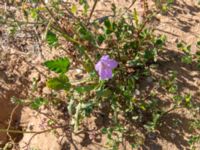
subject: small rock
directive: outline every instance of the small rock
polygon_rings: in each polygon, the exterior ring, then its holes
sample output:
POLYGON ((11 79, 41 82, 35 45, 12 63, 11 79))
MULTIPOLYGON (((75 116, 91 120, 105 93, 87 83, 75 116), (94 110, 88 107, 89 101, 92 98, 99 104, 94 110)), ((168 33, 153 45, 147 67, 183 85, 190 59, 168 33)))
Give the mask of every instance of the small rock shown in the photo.
POLYGON ((83 71, 81 69, 77 69, 75 70, 76 72, 75 77, 78 79, 82 79, 83 77, 83 71))
POLYGON ((158 18, 160 19, 162 16, 161 14, 158 14, 157 17, 158 18))
POLYGON ((84 72, 80 69, 76 69, 76 73, 81 74, 84 72))
POLYGON ((50 95, 51 94, 51 90, 47 87, 44 87, 42 91, 43 94, 50 95))
POLYGON ((170 136, 173 140, 175 139, 176 135, 177 134, 171 133, 170 136))
POLYGON ((153 78, 151 77, 147 77, 146 81, 149 83, 152 83, 153 82, 153 78))
POLYGON ((137 88, 135 91, 135 95, 139 96, 140 94, 140 92, 137 88))
POLYGON ((30 80, 33 80, 34 79, 38 81, 40 79, 40 75, 39 72, 32 72, 29 76, 30 80))

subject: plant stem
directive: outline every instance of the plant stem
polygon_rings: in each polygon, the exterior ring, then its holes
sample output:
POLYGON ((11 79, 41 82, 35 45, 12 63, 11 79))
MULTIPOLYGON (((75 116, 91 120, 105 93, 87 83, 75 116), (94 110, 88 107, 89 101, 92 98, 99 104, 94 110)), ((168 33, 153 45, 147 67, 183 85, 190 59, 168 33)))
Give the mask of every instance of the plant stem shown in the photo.
POLYGON ((88 25, 93 14, 97 4, 98 0, 95 0, 94 4, 90 13, 88 20, 88 25))
MULTIPOLYGON (((62 29, 58 23, 54 24, 53 23, 50 25, 51 27, 52 28, 56 31, 69 42, 70 42, 76 46, 82 46, 85 50, 84 49, 83 53, 86 58, 87 59, 88 59, 91 64, 92 64, 92 65, 94 69, 94 64, 92 60, 88 54, 87 55, 86 49, 88 49, 84 46, 85 45, 71 37, 66 33, 62 29)), ((43 20, 47 20, 46 19, 44 16, 40 15, 40 16, 43 20)))
POLYGON ((24 131, 18 130, 8 129, 10 130, 4 129, 0 129, 0 132, 17 133, 20 134, 39 134, 51 131, 55 129, 62 128, 66 127, 66 125, 64 126, 60 126, 54 127, 50 129, 39 131, 24 131))

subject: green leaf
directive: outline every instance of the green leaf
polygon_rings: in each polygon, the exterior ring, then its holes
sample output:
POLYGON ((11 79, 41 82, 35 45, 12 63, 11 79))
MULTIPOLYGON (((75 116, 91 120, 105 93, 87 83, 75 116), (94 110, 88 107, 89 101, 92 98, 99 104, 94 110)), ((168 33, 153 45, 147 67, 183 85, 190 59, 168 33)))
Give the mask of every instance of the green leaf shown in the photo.
POLYGON ((87 2, 84 4, 84 14, 88 14, 87 13, 89 9, 89 6, 87 2))
POLYGON ((102 128, 101 130, 102 134, 107 134, 108 132, 107 128, 102 128))
POLYGON ((79 86, 75 88, 76 91, 81 94, 82 93, 88 92, 94 89, 96 85, 92 84, 94 85, 91 85, 79 86))
POLYGON ((200 46, 200 41, 198 41, 197 44, 197 46, 200 46))
POLYGON ((48 120, 47 124, 50 126, 55 125, 57 123, 53 120, 48 120))
POLYGON ((53 60, 51 60, 44 62, 44 64, 48 69, 57 73, 66 73, 68 71, 70 64, 69 59, 65 57, 64 58, 60 58, 53 60))
POLYGON ((188 55, 184 56, 181 58, 181 60, 182 62, 186 64, 191 64, 192 62, 192 56, 188 55))
POLYGON ((110 29, 112 26, 112 25, 109 19, 106 19, 104 22, 105 27, 110 29))
POLYGON ((173 4, 174 2, 174 0, 168 0, 167 3, 169 4, 173 4))
POLYGON ((185 99, 186 103, 190 103, 192 98, 193 97, 189 94, 188 93, 185 97, 185 99))
POLYGON ((108 19, 107 18, 104 22, 105 30, 106 31, 104 31, 106 35, 107 35, 111 34, 114 30, 115 24, 113 23, 108 19))
POLYGON ((145 50, 144 57, 146 60, 147 61, 151 60, 156 61, 157 55, 157 49, 153 48, 155 49, 147 50, 145 50))
POLYGON ((139 24, 139 19, 137 10, 134 8, 133 15, 134 20, 137 27, 139 24))
POLYGON ((97 91, 96 95, 99 97, 109 97, 113 94, 112 93, 109 89, 102 89, 104 90, 97 91))
POLYGON ((37 110, 43 105, 47 104, 49 102, 47 100, 40 97, 38 98, 37 98, 32 102, 30 106, 32 107, 30 108, 37 110))
POLYGON ((80 5, 84 4, 85 0, 79 0, 79 4, 82 4, 80 5))
POLYGON ((55 77, 48 80, 47 82, 47 86, 52 89, 55 90, 66 90, 66 91, 70 89, 71 85, 69 82, 69 80, 67 76, 61 74, 59 77, 55 77))
POLYGON ((30 15, 33 19, 37 19, 38 17, 38 11, 35 7, 34 9, 30 9, 30 15))
POLYGON ((77 8, 75 4, 73 4, 71 10, 72 13, 75 14, 76 14, 77 10, 77 8))
POLYGON ((88 29, 81 25, 80 24, 79 31, 79 35, 81 39, 86 40, 87 40, 94 43, 94 40, 92 34, 88 29))
POLYGON ((105 39, 105 36, 103 35, 99 35, 97 38, 98 43, 101 44, 102 44, 105 39))
POLYGON ((177 44, 177 48, 180 48, 184 47, 183 43, 181 42, 180 42, 177 44))
POLYGON ((51 31, 48 31, 46 36, 47 44, 48 42, 49 46, 54 47, 58 45, 58 39, 56 35, 56 34, 51 31))
POLYGON ((92 72, 93 71, 93 67, 91 63, 87 60, 84 62, 82 62, 82 64, 84 68, 87 72, 92 72))
POLYGON ((88 116, 92 113, 94 105, 94 103, 90 101, 91 102, 89 102, 82 104, 82 114, 84 117, 88 116))
POLYGON ((161 37, 155 39, 155 45, 158 46, 163 46, 165 44, 166 38, 165 36, 161 36, 161 37))

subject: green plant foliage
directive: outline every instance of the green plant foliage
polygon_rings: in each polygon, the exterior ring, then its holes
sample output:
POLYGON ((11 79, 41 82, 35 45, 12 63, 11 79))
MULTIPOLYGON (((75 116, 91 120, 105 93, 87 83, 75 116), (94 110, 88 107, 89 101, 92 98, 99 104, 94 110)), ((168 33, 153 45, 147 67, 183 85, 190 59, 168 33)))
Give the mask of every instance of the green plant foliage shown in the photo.
POLYGON ((159 120, 161 116, 160 114, 156 113, 157 114, 153 114, 153 120, 149 122, 145 125, 144 126, 145 130, 146 128, 148 132, 154 132, 158 124, 159 120))
POLYGON ((156 6, 160 9, 162 13, 167 13, 169 9, 174 5, 172 4, 176 1, 172 0, 155 0, 155 2, 156 6))
POLYGON ((66 73, 68 71, 70 64, 70 62, 68 58, 64 57, 65 58, 60 58, 53 60, 51 60, 44 62, 44 64, 48 69, 57 73, 66 73))
POLYGON ((101 132, 103 133, 101 134, 106 134, 107 136, 108 141, 107 142, 106 144, 110 147, 112 147, 112 150, 118 150, 119 145, 122 141, 122 133, 125 132, 126 129, 122 126, 119 124, 116 125, 116 126, 108 128, 102 128, 101 132))
MULTIPOLYGON (((132 9, 121 10, 113 3, 111 7, 111 13, 107 16, 103 16, 95 10, 99 2, 98 0, 93 1, 81 0, 75 2, 71 1, 63 2, 65 1, 56 0, 43 3, 34 0, 30 2, 23 1, 30 9, 23 9, 26 22, 30 22, 30 18, 36 22, 31 22, 36 28, 41 28, 45 35, 45 43, 53 50, 64 50, 68 56, 45 61, 43 65, 51 71, 56 72, 55 76, 48 78, 46 86, 52 90, 47 99, 39 97, 35 98, 31 97, 33 100, 30 104, 31 109, 38 110, 42 106, 47 105, 60 110, 60 105, 64 114, 68 114, 67 116, 70 123, 70 131, 77 133, 84 128, 85 118, 90 117, 103 116, 108 117, 109 121, 101 128, 102 134, 105 134, 107 138, 107 149, 118 150, 119 146, 123 145, 124 138, 130 137, 135 140, 129 144, 134 148, 139 148, 144 144, 146 136, 150 133, 155 133, 159 128, 167 126, 169 122, 164 122, 165 116, 176 109, 183 108, 192 111, 198 107, 198 104, 194 103, 194 96, 190 93, 183 92, 180 83, 182 79, 187 78, 183 75, 180 80, 180 74, 179 70, 184 70, 184 67, 196 65, 200 68, 200 40, 196 44, 197 51, 194 55, 191 48, 193 44, 182 41, 177 43, 177 48, 181 54, 181 58, 177 57, 175 61, 181 64, 181 68, 175 68, 171 71, 168 67, 162 68, 165 61, 165 52, 167 52, 167 37, 164 35, 158 35, 155 28, 151 22, 157 14, 166 13, 173 7, 175 0, 157 0, 153 1, 156 6, 155 9, 147 10, 143 16, 136 8, 132 9), (75 75, 76 78, 67 76, 69 68, 73 70, 79 68, 84 71, 75 75), (66 95, 59 99, 60 93, 66 95), (141 133, 139 133, 132 127, 136 127, 141 133), (102 78, 102 76, 110 76, 107 78, 102 78), (165 106, 164 102, 170 102, 165 106)), ((13 37, 20 28, 19 23, 15 23, 10 26, 10 33, 13 37)), ((33 78, 32 92, 37 92, 39 84, 38 79, 33 78)), ((199 141, 199 136, 193 135, 188 142, 192 146, 199 141)), ((176 119, 171 119, 174 128, 182 124, 181 120, 176 119)), ((47 124, 52 127, 57 126, 57 120, 50 119, 47 124)), ((192 126, 194 131, 199 128, 199 121, 194 120, 192 126)), ((27 102, 13 98, 13 103, 23 105, 27 102)), ((147 0, 141 1, 137 1, 143 5, 148 2, 147 0)), ((137 2, 133 1, 132 6, 137 2)))
POLYGON ((83 86, 78 86, 75 88, 75 92, 76 91, 81 94, 86 93, 84 92, 88 92, 94 89, 96 85, 85 85, 83 86))
POLYGON ((56 34, 51 31, 48 31, 46 35, 46 40, 49 45, 49 46, 54 47, 58 45, 58 39, 56 35, 56 34))
POLYGON ((188 143, 189 143, 192 150, 197 150, 195 146, 194 145, 195 143, 199 143, 200 141, 200 135, 194 135, 190 137, 188 143))
POLYGON ((42 106, 47 104, 48 102, 49 101, 40 97, 39 97, 37 98, 36 98, 31 102, 30 107, 33 109, 37 110, 42 106))
POLYGON ((70 89, 71 85, 69 82, 69 81, 68 77, 62 74, 58 77, 55 77, 48 80, 47 82, 47 86, 52 89, 55 90, 63 90, 68 91, 70 89))
POLYGON ((71 11, 74 15, 75 14, 77 13, 77 8, 75 4, 73 6, 72 4, 71 11))
POLYGON ((198 41, 197 44, 197 46, 200 46, 200 41, 198 41))

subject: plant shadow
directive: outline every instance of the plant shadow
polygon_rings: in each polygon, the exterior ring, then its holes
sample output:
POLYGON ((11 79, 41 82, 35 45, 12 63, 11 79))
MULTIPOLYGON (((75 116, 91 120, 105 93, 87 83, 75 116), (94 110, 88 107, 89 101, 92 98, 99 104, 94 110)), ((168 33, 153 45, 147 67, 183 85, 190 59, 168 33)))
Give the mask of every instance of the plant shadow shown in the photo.
MULTIPOLYGON (((199 83, 200 79, 198 67, 196 62, 189 64, 185 64, 181 62, 181 58, 183 55, 181 52, 169 50, 166 50, 161 53, 160 57, 157 62, 158 66, 155 71, 156 81, 164 78, 169 76, 169 71, 177 71, 177 80, 178 90, 176 94, 181 95, 188 93, 192 95, 192 104, 200 108, 200 103, 199 94, 200 96, 199 83)), ((145 139, 143 149, 156 149, 160 150, 163 149, 159 143, 158 139, 166 141, 175 145, 177 149, 189 149, 189 145, 187 139, 187 135, 191 134, 190 125, 191 121, 196 118, 191 117, 191 110, 187 110, 185 107, 184 109, 176 110, 168 114, 162 118, 160 126, 157 128, 157 132, 152 134, 154 134, 154 138, 150 137, 149 139, 149 134, 145 135, 145 139)), ((174 101, 168 97, 166 91, 158 90, 159 94, 163 96, 157 98, 159 102, 159 108, 165 107, 166 108, 170 108, 174 101)), ((154 87, 145 81, 147 80, 143 80, 141 84, 142 85, 140 89, 143 93, 147 92, 150 93, 152 89, 148 87, 154 87)))

